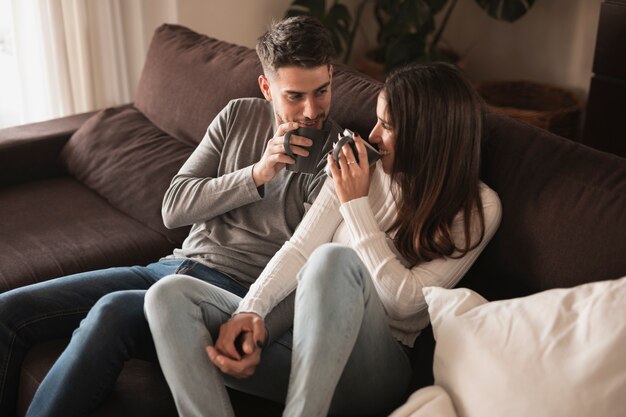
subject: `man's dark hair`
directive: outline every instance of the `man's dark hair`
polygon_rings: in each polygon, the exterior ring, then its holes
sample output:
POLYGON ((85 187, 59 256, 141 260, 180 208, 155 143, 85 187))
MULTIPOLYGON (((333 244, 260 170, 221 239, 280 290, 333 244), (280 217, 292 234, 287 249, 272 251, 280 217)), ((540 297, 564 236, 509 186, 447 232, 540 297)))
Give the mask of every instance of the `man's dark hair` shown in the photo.
POLYGON ((330 64, 335 54, 335 50, 330 32, 317 19, 307 16, 295 16, 273 23, 269 30, 258 39, 256 50, 266 74, 270 73, 275 74, 278 69, 283 67, 294 66, 305 68, 313 68, 330 64))

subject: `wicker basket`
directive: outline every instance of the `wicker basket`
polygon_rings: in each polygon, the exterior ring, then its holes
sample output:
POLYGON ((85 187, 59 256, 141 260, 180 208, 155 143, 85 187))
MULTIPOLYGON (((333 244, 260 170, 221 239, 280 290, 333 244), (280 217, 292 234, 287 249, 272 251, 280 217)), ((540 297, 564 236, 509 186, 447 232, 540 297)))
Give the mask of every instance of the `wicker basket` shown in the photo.
POLYGON ((579 136, 579 128, 582 105, 581 101, 570 92, 557 87, 526 81, 495 81, 480 83, 476 85, 477 90, 487 103, 491 110, 545 129, 564 137, 577 140, 579 136))

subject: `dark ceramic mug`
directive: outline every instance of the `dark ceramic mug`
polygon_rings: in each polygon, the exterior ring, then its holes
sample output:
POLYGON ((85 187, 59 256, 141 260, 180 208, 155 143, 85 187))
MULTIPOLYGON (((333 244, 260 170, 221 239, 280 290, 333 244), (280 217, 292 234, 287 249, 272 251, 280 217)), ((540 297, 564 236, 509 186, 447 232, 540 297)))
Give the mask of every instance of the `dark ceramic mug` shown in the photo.
MULTIPOLYGON (((350 131, 349 129, 345 129, 342 136, 334 146, 333 153, 333 159, 339 168, 339 153, 342 152, 343 145, 349 144, 354 154, 356 163, 359 163, 358 151, 354 139, 354 132, 350 131)), ((371 144, 366 140, 362 140, 367 152, 368 162, 370 166, 372 165, 382 157, 378 150, 371 144)))
POLYGON ((286 132, 284 136, 284 148, 287 155, 295 159, 295 164, 287 164, 287 170, 294 172, 299 172, 313 174, 317 172, 317 167, 321 158, 328 131, 312 128, 300 128, 286 132), (293 153, 289 142, 293 134, 308 138, 312 140, 313 144, 308 147, 304 147, 310 154, 306 157, 301 156, 293 153))

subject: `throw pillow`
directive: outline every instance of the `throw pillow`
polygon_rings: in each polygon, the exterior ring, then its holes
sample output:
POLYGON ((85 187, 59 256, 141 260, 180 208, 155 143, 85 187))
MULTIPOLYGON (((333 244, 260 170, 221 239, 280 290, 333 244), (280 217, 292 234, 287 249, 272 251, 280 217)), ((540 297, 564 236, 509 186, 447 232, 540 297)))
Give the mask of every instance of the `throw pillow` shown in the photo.
POLYGON ((618 280, 595 282, 568 289, 553 289, 526 297, 489 303, 483 297, 468 289, 447 289, 430 287, 423 290, 428 306, 436 343, 434 363, 435 384, 441 386, 449 393, 459 416, 471 417, 514 416, 552 417, 556 416, 581 417, 586 416, 603 417, 623 415, 626 405, 626 277, 618 280))
POLYGON ((412 394, 405 403, 393 412, 389 417, 457 417, 454 407, 448 394, 439 386, 433 385, 419 389, 412 394))
POLYGON ((161 213, 161 206, 164 194, 174 176, 194 149, 174 139, 154 126, 144 115, 132 106, 124 106, 100 111, 85 122, 70 139, 61 152, 60 159, 67 171, 84 184, 96 192, 119 210, 165 236, 173 243, 180 244, 188 232, 188 228, 168 230, 163 224, 161 213))

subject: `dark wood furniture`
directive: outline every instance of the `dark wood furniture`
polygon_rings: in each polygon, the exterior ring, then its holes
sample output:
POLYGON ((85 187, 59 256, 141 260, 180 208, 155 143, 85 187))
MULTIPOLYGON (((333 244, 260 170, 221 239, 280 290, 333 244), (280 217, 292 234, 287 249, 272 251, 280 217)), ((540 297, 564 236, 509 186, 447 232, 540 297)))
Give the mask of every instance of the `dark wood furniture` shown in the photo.
POLYGON ((595 52, 593 71, 588 99, 586 119, 583 137, 583 143, 598 149, 626 157, 626 0, 607 0, 602 3, 595 52))

